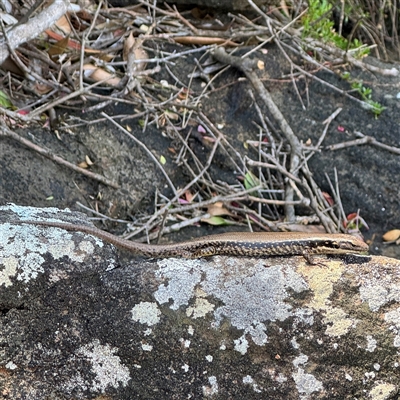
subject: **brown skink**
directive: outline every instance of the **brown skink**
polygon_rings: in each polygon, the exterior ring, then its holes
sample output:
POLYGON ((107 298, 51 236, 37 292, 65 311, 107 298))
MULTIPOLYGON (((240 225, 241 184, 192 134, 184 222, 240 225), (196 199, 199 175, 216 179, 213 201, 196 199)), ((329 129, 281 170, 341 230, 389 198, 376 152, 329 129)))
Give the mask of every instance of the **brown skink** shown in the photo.
POLYGON ((61 222, 24 220, 19 220, 11 223, 45 226, 86 233, 94 236, 137 255, 155 258, 180 257, 189 258, 196 258, 217 255, 256 257, 281 256, 302 255, 310 262, 312 255, 319 254, 331 255, 358 254, 367 253, 368 245, 360 239, 350 235, 342 234, 276 232, 260 233, 239 232, 214 235, 201 237, 188 241, 173 244, 153 245, 140 243, 124 239, 107 232, 91 226, 70 224, 61 222))

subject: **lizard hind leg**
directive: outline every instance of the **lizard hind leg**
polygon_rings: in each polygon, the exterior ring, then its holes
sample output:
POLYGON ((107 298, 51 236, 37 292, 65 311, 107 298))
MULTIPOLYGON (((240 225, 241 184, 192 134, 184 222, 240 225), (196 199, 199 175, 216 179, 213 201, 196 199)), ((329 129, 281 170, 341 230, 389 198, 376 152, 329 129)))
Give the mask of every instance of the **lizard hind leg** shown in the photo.
POLYGON ((302 255, 307 262, 308 263, 312 265, 313 265, 317 264, 315 263, 313 254, 306 250, 305 249, 302 253, 302 255))

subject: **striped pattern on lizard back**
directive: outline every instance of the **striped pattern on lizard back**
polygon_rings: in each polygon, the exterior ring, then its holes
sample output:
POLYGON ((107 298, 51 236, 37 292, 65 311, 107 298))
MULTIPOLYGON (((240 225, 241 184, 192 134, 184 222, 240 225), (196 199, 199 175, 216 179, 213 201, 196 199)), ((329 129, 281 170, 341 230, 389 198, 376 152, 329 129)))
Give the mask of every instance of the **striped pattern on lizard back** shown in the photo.
POLYGON ((97 237, 126 250, 138 255, 155 258, 177 257, 194 258, 221 255, 260 257, 284 255, 301 255, 306 256, 312 254, 338 254, 361 253, 368 251, 368 245, 361 240, 350 235, 341 234, 274 232, 251 233, 247 232, 236 232, 202 237, 180 243, 156 245, 145 244, 124 239, 107 232, 88 225, 77 225, 68 223, 48 221, 22 221, 12 221, 19 224, 39 225, 86 233, 97 237))

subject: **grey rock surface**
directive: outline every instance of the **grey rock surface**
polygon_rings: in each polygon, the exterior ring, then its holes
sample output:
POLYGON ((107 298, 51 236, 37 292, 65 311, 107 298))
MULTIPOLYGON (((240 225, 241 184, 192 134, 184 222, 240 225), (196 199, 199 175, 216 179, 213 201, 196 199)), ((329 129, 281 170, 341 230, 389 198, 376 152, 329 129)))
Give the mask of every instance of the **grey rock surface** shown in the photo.
POLYGON ((399 390, 400 304, 400 261, 382 257, 321 258, 322 265, 310 265, 301 257, 277 257, 261 259, 222 257, 192 260, 178 259, 146 260, 119 253, 114 247, 86 234, 30 225, 16 225, 11 221, 38 218, 87 224, 81 213, 7 205, 0 210, 0 379, 1 397, 7 399, 181 399, 185 398, 242 399, 384 399, 395 398, 399 390))

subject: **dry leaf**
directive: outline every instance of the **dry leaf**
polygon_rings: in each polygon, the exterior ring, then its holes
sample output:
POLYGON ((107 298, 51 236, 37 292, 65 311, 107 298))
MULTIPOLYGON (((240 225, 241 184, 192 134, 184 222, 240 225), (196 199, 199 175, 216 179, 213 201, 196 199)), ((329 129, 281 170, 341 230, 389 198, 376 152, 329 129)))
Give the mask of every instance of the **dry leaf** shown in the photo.
POLYGON ((1 68, 7 71, 9 71, 18 75, 23 76, 24 76, 24 74, 23 72, 12 59, 10 56, 1 64, 1 68))
POLYGON ((185 88, 181 89, 178 95, 178 99, 181 100, 186 100, 188 98, 189 94, 189 90, 185 88))
POLYGON ((281 12, 288 18, 290 18, 290 14, 288 5, 286 4, 285 0, 281 0, 280 3, 280 12, 281 12))
MULTIPOLYGON (((98 53, 98 55, 96 55, 96 58, 106 62, 106 63, 112 61, 115 57, 115 55, 103 53, 98 53)), ((89 49, 88 53, 91 53, 92 51, 93 50, 89 49)), ((86 49, 85 47, 85 51, 86 53, 86 49)))
POLYGON ((335 205, 334 204, 334 200, 329 193, 326 192, 322 192, 322 194, 324 198, 328 203, 331 206, 335 205))
POLYGON ((384 241, 390 241, 390 242, 398 240, 400 237, 400 230, 398 229, 393 229, 395 230, 391 230, 385 233, 382 237, 384 241))
POLYGON ((88 166, 92 166, 94 164, 91 160, 87 154, 85 157, 85 160, 88 166))
POLYGON ((79 29, 80 26, 82 26, 81 22, 79 21, 79 25, 76 21, 76 20, 82 20, 86 22, 91 23, 93 19, 93 18, 92 14, 85 9, 81 9, 81 10, 70 16, 72 17, 76 17, 72 19, 72 23, 75 28, 75 29, 79 29), (74 23, 75 20, 75 24, 74 23))
POLYGON ((190 203, 193 201, 194 196, 190 190, 186 190, 188 191, 185 191, 184 196, 186 200, 190 203))
POLYGON ((222 202, 217 202, 217 203, 210 205, 207 209, 207 213, 213 216, 232 215, 224 206, 222 202))
POLYGON ((147 52, 143 49, 142 45, 143 41, 140 39, 135 40, 133 36, 132 31, 126 39, 124 43, 123 54, 123 58, 127 63, 127 72, 128 76, 133 76, 138 75, 138 72, 145 70, 147 64, 146 62, 140 63, 135 63, 135 61, 148 58, 147 52))
POLYGON ((84 72, 84 76, 91 79, 96 82, 101 81, 107 79, 104 83, 111 86, 117 86, 120 82, 120 78, 119 78, 108 72, 91 64, 85 64, 83 67, 84 72))
POLYGON ((125 40, 123 47, 123 59, 124 61, 128 61, 129 53, 132 49, 133 51, 133 47, 135 44, 135 39, 133 36, 132 31, 130 34, 125 40))
POLYGON ((170 38, 176 42, 181 44, 206 45, 210 45, 214 44, 221 45, 236 47, 240 45, 229 40, 221 38, 211 37, 205 37, 183 36, 177 36, 177 37, 170 38))
POLYGON ((71 28, 70 24, 68 20, 64 14, 55 24, 56 26, 67 35, 69 35, 71 32, 71 28))
POLYGON ((171 120, 179 120, 179 116, 178 114, 173 112, 169 110, 167 110, 164 112, 165 116, 166 116, 171 120))
POLYGON ((82 163, 81 161, 78 165, 78 167, 85 169, 89 168, 88 167, 88 165, 84 160, 82 163))
POLYGON ((35 91, 40 95, 46 94, 50 92, 53 88, 52 86, 41 83, 36 83, 34 86, 35 91))
MULTIPOLYGON (((134 50, 136 60, 149 59, 148 54, 142 47, 142 43, 144 42, 141 42, 139 47, 134 50)), ((141 63, 137 63, 136 66, 136 71, 140 71, 145 70, 146 66, 147 66, 147 62, 143 62, 141 63)))
MULTIPOLYGON (((45 30, 45 33, 51 38, 58 41, 62 40, 64 37, 61 35, 51 30, 45 30)), ((79 50, 81 49, 81 45, 79 42, 69 39, 68 42, 68 48, 75 50, 79 50)), ((91 49, 85 46, 85 53, 96 54, 102 54, 101 50, 91 49)))
MULTIPOLYGON (((51 38, 55 40, 60 41, 64 38, 63 36, 51 30, 46 30, 45 33, 51 38)), ((68 47, 72 49, 80 50, 81 46, 80 43, 77 42, 73 40, 68 40, 68 47)))
POLYGON ((69 38, 69 36, 66 36, 49 47, 51 48, 48 49, 48 53, 50 56, 54 56, 59 55, 65 53, 67 48, 68 48, 69 38))

